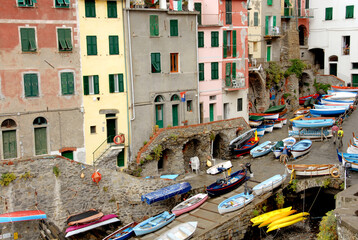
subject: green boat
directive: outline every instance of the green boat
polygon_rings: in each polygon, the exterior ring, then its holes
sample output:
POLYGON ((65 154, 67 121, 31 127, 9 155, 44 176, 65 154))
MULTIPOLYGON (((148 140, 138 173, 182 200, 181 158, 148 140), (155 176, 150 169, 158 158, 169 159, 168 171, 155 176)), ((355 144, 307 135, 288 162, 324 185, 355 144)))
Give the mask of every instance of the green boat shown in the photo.
POLYGON ((254 121, 262 121, 265 119, 263 118, 265 117, 261 116, 250 115, 249 118, 249 120, 254 121))
POLYGON ((286 105, 276 105, 278 106, 273 106, 266 110, 264 113, 277 113, 283 111, 286 107, 286 105))

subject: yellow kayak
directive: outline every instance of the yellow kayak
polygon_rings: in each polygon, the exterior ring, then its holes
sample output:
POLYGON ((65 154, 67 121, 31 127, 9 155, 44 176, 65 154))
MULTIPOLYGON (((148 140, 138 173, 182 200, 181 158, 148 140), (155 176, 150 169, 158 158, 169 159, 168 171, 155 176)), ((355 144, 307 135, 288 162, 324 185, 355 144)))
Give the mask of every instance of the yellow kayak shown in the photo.
POLYGON ((296 210, 291 210, 287 212, 283 212, 275 215, 263 222, 259 225, 259 228, 266 226, 274 221, 275 221, 282 218, 286 217, 296 212, 296 210))
POLYGON ((299 115, 295 117, 290 119, 289 121, 292 122, 295 120, 298 120, 306 116, 304 115, 299 115))
POLYGON ((272 223, 269 224, 268 228, 270 228, 274 226, 275 225, 290 221, 291 221, 297 218, 302 217, 309 215, 309 213, 307 212, 300 212, 302 213, 298 213, 287 217, 282 218, 272 222, 272 223))
POLYGON ((275 210, 262 214, 251 219, 251 223, 252 221, 254 224, 253 226, 257 225, 263 222, 274 215, 278 214, 278 213, 290 211, 293 208, 291 207, 286 207, 288 208, 284 208, 275 210))
POLYGON ((294 224, 301 221, 305 220, 307 219, 303 217, 299 217, 301 218, 298 218, 294 220, 287 222, 286 222, 279 224, 275 225, 271 227, 267 230, 267 233, 271 231, 276 230, 276 229, 286 227, 294 224))

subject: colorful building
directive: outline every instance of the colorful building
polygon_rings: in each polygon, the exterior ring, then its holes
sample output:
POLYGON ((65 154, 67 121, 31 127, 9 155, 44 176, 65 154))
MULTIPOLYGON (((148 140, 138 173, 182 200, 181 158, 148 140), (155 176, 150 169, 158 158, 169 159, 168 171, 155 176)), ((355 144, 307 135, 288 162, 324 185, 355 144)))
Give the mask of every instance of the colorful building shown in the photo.
POLYGON ((83 126, 82 89, 80 67, 80 52, 78 38, 77 12, 76 3, 71 0, 38 1, 34 0, 1 1, 0 32, 0 73, 1 91, 0 98, 1 108, 0 112, 1 134, 1 159, 27 158, 35 156, 50 154, 59 154, 78 161, 85 161, 83 126))

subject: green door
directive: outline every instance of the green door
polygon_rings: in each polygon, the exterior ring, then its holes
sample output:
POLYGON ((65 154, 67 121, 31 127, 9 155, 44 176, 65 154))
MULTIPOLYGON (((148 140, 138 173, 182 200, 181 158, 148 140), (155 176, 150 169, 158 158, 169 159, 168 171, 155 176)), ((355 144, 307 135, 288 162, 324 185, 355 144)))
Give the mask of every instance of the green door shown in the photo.
POLYGON ((163 128, 163 105, 156 105, 156 125, 160 126, 159 127, 159 128, 163 128))
POLYGON ((15 158, 17 157, 17 153, 16 134, 16 130, 12 130, 10 131, 4 131, 2 132, 3 142, 3 147, 4 159, 15 158))
POLYGON ((271 46, 267 46, 267 62, 271 61, 271 46))
POLYGON ((338 76, 337 75, 337 65, 335 62, 334 64, 330 64, 330 75, 338 76))
POLYGON ((113 143, 113 140, 116 135, 116 119, 108 119, 106 120, 107 124, 107 143, 113 143))
POLYGON ((358 74, 352 74, 352 86, 354 87, 358 87, 358 74))
POLYGON ((38 155, 47 154, 47 138, 46 127, 41 127, 43 128, 36 128, 34 129, 35 135, 35 154, 38 155))
POLYGON ((61 153, 62 156, 67 158, 73 160, 73 151, 66 151, 61 153))
POLYGON ((178 126, 178 105, 172 105, 172 116, 173 126, 178 126))
POLYGON ((123 167, 125 166, 124 155, 124 148, 117 156, 117 166, 119 167, 123 167))
POLYGON ((209 108, 210 106, 210 121, 214 121, 214 104, 210 104, 209 108))

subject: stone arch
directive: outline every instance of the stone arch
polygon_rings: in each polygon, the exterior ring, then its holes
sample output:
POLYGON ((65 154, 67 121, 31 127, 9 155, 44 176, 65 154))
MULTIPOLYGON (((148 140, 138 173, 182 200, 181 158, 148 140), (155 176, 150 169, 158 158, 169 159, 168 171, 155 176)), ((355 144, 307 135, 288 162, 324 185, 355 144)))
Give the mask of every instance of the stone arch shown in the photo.
POLYGON ((162 153, 162 155, 158 161, 157 168, 158 166, 158 172, 160 173, 171 172, 172 166, 173 165, 174 153, 171 149, 165 149, 162 153))
POLYGON ((298 29, 299 29, 299 44, 300 46, 304 46, 307 45, 307 30, 306 26, 302 25, 300 25, 298 29))
POLYGON ((171 98, 171 101, 180 101, 180 99, 178 95, 177 94, 173 94, 171 98))
POLYGON ((314 58, 314 64, 319 66, 319 69, 324 69, 324 65, 325 59, 324 61, 325 55, 324 50, 320 48, 314 48, 309 50, 312 54, 313 52, 314 58))
POLYGON ((251 101, 252 107, 249 112, 260 112, 260 108, 266 108, 266 100, 267 100, 265 96, 267 95, 266 90, 266 83, 263 79, 260 73, 255 71, 256 72, 250 72, 249 77, 249 88, 248 99, 250 103, 251 101))
POLYGON ((213 144, 213 152, 212 152, 214 160, 215 159, 223 159, 223 156, 225 152, 225 144, 223 139, 220 134, 217 134, 215 137, 213 144))
POLYGON ((184 162, 184 168, 185 172, 191 172, 191 168, 189 164, 190 162, 190 158, 196 156, 200 159, 201 155, 201 153, 199 152, 201 144, 201 143, 202 142, 197 139, 192 139, 187 142, 184 145, 182 149, 184 162))
POLYGON ((332 62, 337 62, 338 60, 338 56, 334 55, 333 55, 329 57, 329 61, 332 62))
POLYGON ((313 90, 314 90, 312 86, 312 80, 309 74, 304 72, 303 71, 301 78, 300 80, 299 78, 299 95, 300 97, 308 95, 310 95, 313 90))
POLYGON ((7 128, 16 128, 17 126, 16 122, 12 119, 7 119, 3 121, 1 125, 1 127, 2 129, 7 128))

